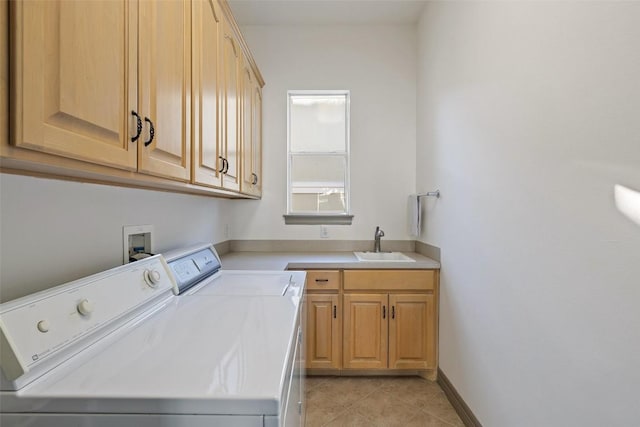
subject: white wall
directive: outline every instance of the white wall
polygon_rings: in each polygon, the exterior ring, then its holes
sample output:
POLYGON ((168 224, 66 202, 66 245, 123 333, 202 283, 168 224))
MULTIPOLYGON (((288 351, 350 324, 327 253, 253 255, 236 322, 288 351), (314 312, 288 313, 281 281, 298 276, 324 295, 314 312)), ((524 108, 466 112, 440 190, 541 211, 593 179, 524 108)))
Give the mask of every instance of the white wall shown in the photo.
POLYGON ((380 225, 389 239, 399 240, 408 239, 406 220, 406 201, 409 194, 415 191, 415 145, 416 27, 400 26, 246 26, 242 30, 266 82, 263 94, 263 175, 263 199, 259 201, 239 201, 234 203, 232 239, 319 239, 319 226, 284 225, 283 216, 286 210, 287 90, 302 89, 347 89, 351 91, 351 207, 355 217, 351 226, 329 226, 331 239, 372 239, 376 224, 380 225))
POLYGON ((1 174, 0 179, 0 300, 5 301, 107 269, 122 264, 123 251, 122 230, 123 225, 154 224, 154 250, 158 252, 192 243, 225 241, 224 224, 228 222, 228 206, 232 201, 207 197, 70 182, 1 174))
POLYGON ((417 190, 441 189, 442 199, 428 201, 426 228, 420 239, 442 248, 442 282, 440 340, 440 366, 485 426, 625 426, 638 425, 640 373, 640 227, 616 209, 613 187, 618 184, 640 191, 640 5, 636 2, 428 2, 419 26, 417 190))

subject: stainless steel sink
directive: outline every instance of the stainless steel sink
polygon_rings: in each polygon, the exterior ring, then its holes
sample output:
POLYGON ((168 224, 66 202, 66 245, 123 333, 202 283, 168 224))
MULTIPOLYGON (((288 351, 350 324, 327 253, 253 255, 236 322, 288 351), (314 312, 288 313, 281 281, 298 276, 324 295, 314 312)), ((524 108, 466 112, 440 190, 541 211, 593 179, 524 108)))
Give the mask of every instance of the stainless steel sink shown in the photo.
POLYGON ((405 255, 400 252, 353 252, 359 261, 368 262, 415 262, 415 260, 405 255))

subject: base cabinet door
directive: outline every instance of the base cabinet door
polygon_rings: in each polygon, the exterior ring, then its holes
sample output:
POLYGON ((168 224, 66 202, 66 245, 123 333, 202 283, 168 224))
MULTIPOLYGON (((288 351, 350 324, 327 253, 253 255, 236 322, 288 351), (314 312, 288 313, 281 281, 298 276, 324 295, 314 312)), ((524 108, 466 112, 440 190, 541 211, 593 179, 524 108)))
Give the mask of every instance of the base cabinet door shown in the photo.
POLYGON ((354 369, 401 369, 422 370, 435 368, 436 362, 435 315, 434 294, 344 294, 344 341, 343 345, 344 361, 343 367, 354 369))
POLYGON ((435 323, 431 319, 435 317, 434 308, 434 298, 432 294, 389 294, 390 313, 389 324, 389 369, 427 369, 435 367, 436 354, 435 343, 435 323))
POLYGON ((343 351, 343 367, 355 369, 387 369, 388 353, 387 347, 388 343, 388 294, 344 294, 344 328, 343 351))
POLYGON ((340 369, 341 347, 340 337, 341 325, 341 308, 339 302, 339 296, 336 294, 308 294, 306 297, 307 317, 306 352, 306 369, 340 369))

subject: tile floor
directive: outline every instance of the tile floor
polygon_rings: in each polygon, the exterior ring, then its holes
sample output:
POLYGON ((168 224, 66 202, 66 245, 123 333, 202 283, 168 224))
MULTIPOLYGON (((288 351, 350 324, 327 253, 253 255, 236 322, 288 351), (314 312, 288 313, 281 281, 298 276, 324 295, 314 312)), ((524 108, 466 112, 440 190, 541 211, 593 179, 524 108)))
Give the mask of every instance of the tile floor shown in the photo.
POLYGON ((306 427, 364 426, 369 427, 418 426, 423 427, 463 427, 464 425, 456 413, 438 384, 418 377, 307 377, 305 385, 306 401, 306 427))

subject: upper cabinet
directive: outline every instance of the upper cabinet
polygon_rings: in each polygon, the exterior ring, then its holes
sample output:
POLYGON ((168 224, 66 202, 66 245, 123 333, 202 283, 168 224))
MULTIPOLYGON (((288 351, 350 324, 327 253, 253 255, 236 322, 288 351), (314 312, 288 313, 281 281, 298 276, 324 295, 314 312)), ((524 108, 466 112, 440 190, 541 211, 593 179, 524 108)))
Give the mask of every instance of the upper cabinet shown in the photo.
POLYGON ((262 88, 256 80, 253 87, 253 101, 252 118, 251 161, 252 169, 251 177, 253 178, 249 193, 258 196, 262 196, 262 108, 262 88))
POLYGON ((139 1, 138 50, 138 110, 143 117, 145 141, 138 141, 138 171, 155 175, 186 181, 191 180, 191 28, 191 0, 174 0, 172 1, 139 1))
POLYGON ((194 140, 193 163, 194 167, 193 182, 197 184, 218 187, 222 186, 222 179, 225 163, 222 156, 222 119, 223 97, 221 73, 221 59, 222 13, 217 2, 212 0, 193 0, 193 65, 192 69, 193 85, 193 118, 194 140))
POLYGON ((131 138, 131 109, 137 109, 137 69, 138 47, 136 36, 138 28, 136 4, 125 1, 93 2, 78 1, 30 1, 10 3, 13 9, 13 55, 11 62, 13 85, 11 99, 13 142, 15 146, 134 171, 137 167, 137 149, 131 138))
MULTIPOLYGON (((155 1, 117 0, 99 2, 79 0, 10 2, 12 54, 10 64, 13 84, 11 90, 11 141, 2 145, 1 165, 3 169, 35 171, 53 175, 206 194, 240 197, 242 177, 255 172, 254 132, 243 131, 243 60, 248 57, 252 75, 259 73, 224 0, 177 0, 155 1)), ((260 91, 264 82, 252 79, 250 92, 260 91)), ((259 196, 260 192, 244 191, 249 196, 259 196)), ((257 108, 252 95, 250 109, 257 108)))
POLYGON ((229 22, 225 18, 223 28, 222 50, 223 58, 222 62, 223 68, 222 74, 224 95, 223 124, 223 143, 222 158, 224 163, 223 176, 223 187, 240 191, 240 169, 241 165, 240 158, 241 137, 240 98, 240 74, 241 54, 239 44, 229 22))
POLYGON ((246 58, 243 58, 242 79, 242 129, 243 157, 241 189, 243 193, 256 196, 260 196, 262 192, 262 178, 261 174, 262 158, 262 97, 261 88, 251 66, 246 58))

